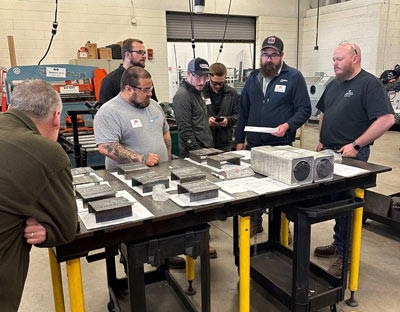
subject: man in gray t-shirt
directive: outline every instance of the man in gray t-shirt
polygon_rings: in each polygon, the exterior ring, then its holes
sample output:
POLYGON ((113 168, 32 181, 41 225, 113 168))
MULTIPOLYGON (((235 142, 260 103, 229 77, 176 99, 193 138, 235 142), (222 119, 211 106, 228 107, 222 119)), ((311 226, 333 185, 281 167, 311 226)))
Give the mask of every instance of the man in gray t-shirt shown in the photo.
POLYGON ((100 152, 106 156, 106 169, 116 168, 116 164, 137 162, 141 162, 149 166, 157 165, 161 161, 166 161, 170 159, 171 153, 171 138, 168 125, 162 109, 155 101, 150 98, 153 87, 150 74, 143 68, 132 66, 125 71, 121 80, 121 93, 103 105, 96 114, 94 121, 94 130, 96 142, 100 152))

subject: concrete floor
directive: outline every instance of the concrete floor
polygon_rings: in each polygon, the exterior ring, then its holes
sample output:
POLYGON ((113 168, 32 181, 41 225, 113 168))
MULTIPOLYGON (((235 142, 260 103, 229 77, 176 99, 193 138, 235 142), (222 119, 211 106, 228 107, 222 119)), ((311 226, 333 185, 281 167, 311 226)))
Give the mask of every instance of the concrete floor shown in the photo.
MULTIPOLYGON (((362 236, 359 287, 355 297, 359 302, 359 307, 352 308, 341 302, 338 311, 374 312, 379 311, 390 312, 400 311, 400 227, 396 229, 368 220, 363 227, 362 236)), ((224 221, 216 221, 212 223, 211 232, 211 244, 217 248, 219 258, 211 260, 212 310, 225 312, 238 311, 238 277, 232 254, 232 217, 224 221)), ((39 311, 54 311, 54 307, 47 250, 33 247, 31 254, 31 260, 29 272, 19 312, 39 311)), ((400 192, 399 178, 400 174, 400 132, 390 131, 378 140, 372 148, 370 162, 393 167, 392 171, 378 176, 378 185, 373 190, 387 195, 400 192)), ((86 311, 107 311, 108 295, 106 284, 106 275, 104 262, 100 261, 88 264, 84 258, 81 263, 86 311)), ((251 311, 288 311, 255 283, 251 282, 251 311)), ((333 230, 333 221, 312 225, 312 250, 318 245, 331 243, 333 230)), ((306 126, 305 131, 305 148, 314 150, 317 144, 318 132, 315 126, 306 126)), ((63 262, 62 267, 66 308, 70 312, 65 266, 63 262)), ((333 260, 327 259, 319 259, 311 255, 311 259, 327 269, 333 260)), ((186 286, 184 270, 173 270, 174 275, 182 284, 186 286)), ((193 297, 194 304, 199 307, 200 295, 198 294, 193 297)), ((266 233, 257 236, 258 242, 266 238, 266 233)), ((199 261, 196 261, 196 272, 200 272, 199 261)), ((160 311, 169 312, 163 308, 160 301, 160 311)), ((195 288, 201 291, 196 279, 195 288)), ((264 230, 268 229, 265 220, 264 230)), ((330 311, 326 308, 320 311, 330 311)), ((347 291, 346 298, 350 295, 347 291)))

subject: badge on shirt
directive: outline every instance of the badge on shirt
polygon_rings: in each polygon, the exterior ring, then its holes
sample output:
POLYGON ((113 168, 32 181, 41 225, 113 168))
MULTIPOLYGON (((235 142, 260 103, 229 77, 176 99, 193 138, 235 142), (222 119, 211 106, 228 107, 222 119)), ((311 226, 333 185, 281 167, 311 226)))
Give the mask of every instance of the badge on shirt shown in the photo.
POLYGON ((142 127, 142 123, 141 123, 140 119, 132 119, 131 122, 133 128, 138 128, 142 127))
POLYGON ((211 100, 212 99, 208 98, 203 99, 205 100, 206 105, 210 105, 211 104, 211 100))
POLYGON ((276 92, 285 93, 286 85, 277 85, 276 84, 275 89, 274 91, 276 92))

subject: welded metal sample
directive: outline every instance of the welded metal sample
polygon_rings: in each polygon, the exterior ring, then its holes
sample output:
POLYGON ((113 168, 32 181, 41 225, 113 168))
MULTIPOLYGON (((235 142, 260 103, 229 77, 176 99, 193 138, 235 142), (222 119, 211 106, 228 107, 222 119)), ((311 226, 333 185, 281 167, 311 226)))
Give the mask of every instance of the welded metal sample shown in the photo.
POLYGON ((313 171, 313 181, 316 182, 329 180, 333 179, 334 165, 334 155, 330 155, 322 152, 317 152, 299 148, 287 145, 283 146, 277 146, 276 148, 280 149, 284 149, 293 152, 303 155, 307 156, 311 156, 314 158, 313 171))
POLYGON ((218 149, 212 148, 204 148, 196 150, 190 151, 189 152, 189 158, 195 161, 200 162, 205 161, 207 157, 208 156, 215 155, 221 153, 223 153, 223 151, 218 149))
POLYGON ((91 183, 98 183, 99 181, 96 177, 95 175, 90 175, 90 174, 88 175, 81 175, 73 176, 73 184, 76 185, 91 183))
POLYGON ((84 174, 82 175, 87 175, 96 171, 90 167, 77 167, 79 168, 75 168, 71 169, 71 172, 72 176, 79 175, 84 174))
POLYGON ((143 187, 143 193, 152 192, 153 186, 157 184, 162 184, 166 187, 164 188, 169 188, 169 179, 167 176, 157 175, 154 171, 150 171, 143 174, 132 177, 132 186, 138 186, 142 185, 143 187))
POLYGON ((90 201, 98 200, 106 198, 115 197, 116 192, 108 185, 104 184, 98 184, 100 185, 96 185, 87 187, 81 187, 76 189, 77 194, 79 194, 82 198, 84 203, 90 201))
POLYGON ((313 156, 306 156, 283 149, 281 149, 269 146, 259 146, 251 149, 251 165, 254 171, 263 175, 265 175, 282 182, 290 185, 297 184, 305 184, 313 182, 313 171, 312 171, 314 160, 313 156))
POLYGON ((220 187, 211 182, 205 180, 196 181, 183 183, 178 184, 178 194, 185 193, 189 193, 190 202, 192 202, 206 199, 218 197, 220 187))
POLYGON ((180 180, 181 183, 205 179, 206 175, 201 171, 195 167, 183 167, 185 168, 180 168, 171 170, 171 180, 180 180))
POLYGON ((209 156, 207 158, 207 164, 214 167, 221 169, 222 166, 228 163, 234 164, 236 165, 240 165, 240 159, 244 157, 244 156, 229 152, 225 153, 223 153, 215 155, 209 156))
POLYGON ((130 201, 124 197, 113 197, 115 198, 110 198, 94 201, 89 202, 88 205, 89 213, 95 213, 96 222, 102 222, 114 220, 132 216, 132 209, 130 201))
POLYGON ((147 166, 141 163, 131 163, 127 164, 123 164, 117 165, 117 168, 118 174, 123 174, 125 178, 128 178, 134 175, 143 173, 149 171, 150 168, 147 166))

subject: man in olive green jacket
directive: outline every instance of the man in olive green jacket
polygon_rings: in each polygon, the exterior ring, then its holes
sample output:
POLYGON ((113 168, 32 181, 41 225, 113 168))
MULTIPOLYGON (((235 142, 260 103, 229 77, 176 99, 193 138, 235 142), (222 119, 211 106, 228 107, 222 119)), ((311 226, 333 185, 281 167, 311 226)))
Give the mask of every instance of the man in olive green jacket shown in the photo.
POLYGON ((0 116, 0 252, 0 312, 13 312, 18 310, 29 265, 29 253, 33 244, 39 247, 52 247, 69 242, 74 238, 77 227, 77 211, 76 202, 74 198, 69 159, 58 143, 56 143, 60 123, 61 101, 59 96, 53 86, 41 80, 27 80, 18 85, 12 92, 9 110, 0 116))

